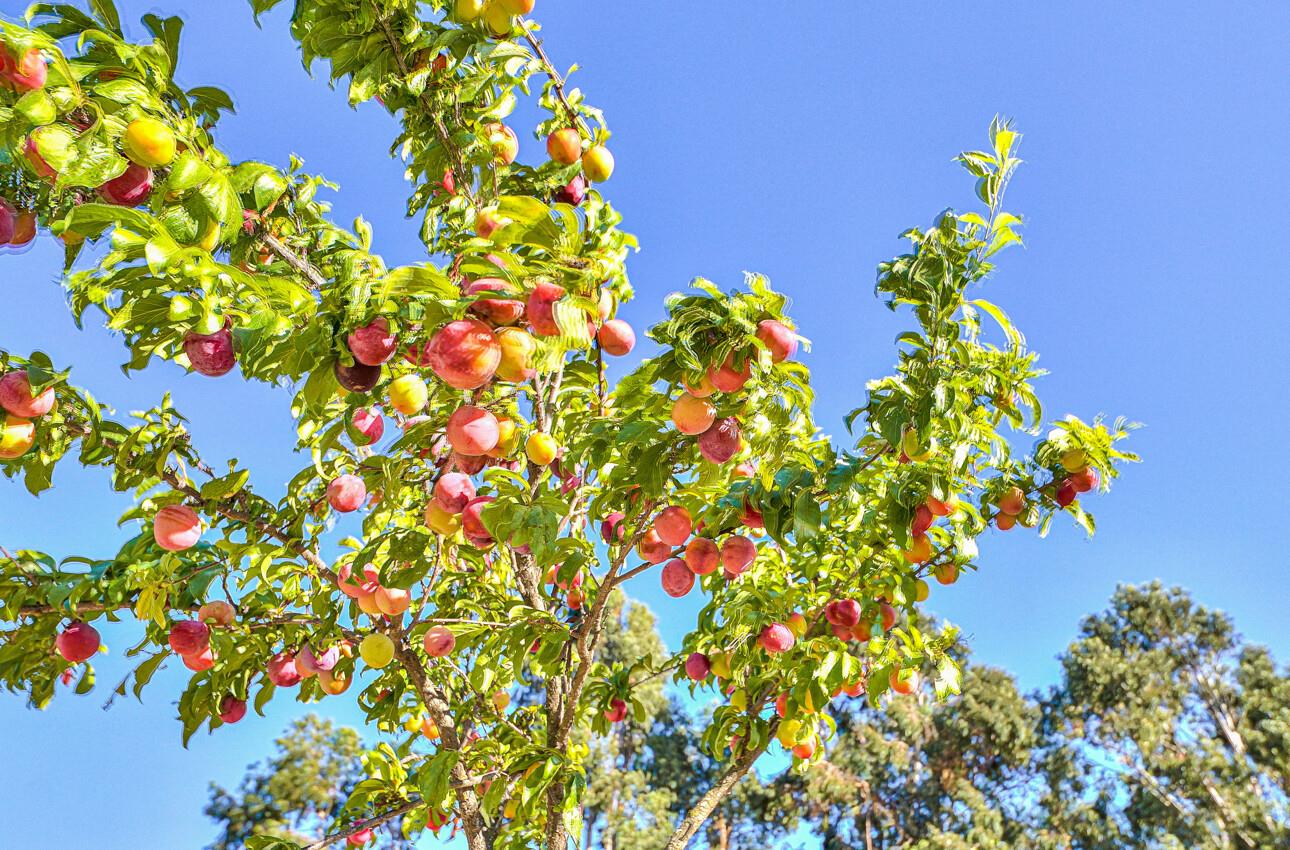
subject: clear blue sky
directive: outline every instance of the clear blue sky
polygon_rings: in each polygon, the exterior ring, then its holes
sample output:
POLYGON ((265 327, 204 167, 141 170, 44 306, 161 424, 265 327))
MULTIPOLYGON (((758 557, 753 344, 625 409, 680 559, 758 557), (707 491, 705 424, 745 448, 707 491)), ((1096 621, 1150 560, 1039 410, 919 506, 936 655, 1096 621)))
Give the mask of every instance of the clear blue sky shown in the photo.
MULTIPOLYGON (((794 298, 794 316, 815 345, 810 355, 823 426, 840 435, 842 416, 862 399, 865 379, 887 373, 902 323, 871 296, 875 264, 902 249, 896 235, 948 206, 970 203, 970 182, 949 158, 962 148, 984 146, 986 125, 997 111, 1015 117, 1025 136, 1009 206, 1026 217, 1027 248, 1003 255, 1001 272, 984 294, 1007 308, 1052 374, 1040 384, 1050 415, 1126 414, 1147 424, 1132 444, 1147 460, 1095 505, 1101 532, 1091 541, 1063 526, 1044 542, 1021 530, 982 541, 982 571, 933 596, 934 609, 964 627, 980 660, 1012 669, 1026 688, 1048 685, 1082 615, 1102 607, 1118 582, 1163 579, 1234 615, 1243 634, 1290 660, 1281 515, 1290 468, 1282 434, 1290 412, 1284 366, 1290 356, 1285 290, 1284 217, 1289 188, 1290 88, 1284 86, 1290 7, 1283 3, 1008 4, 819 3, 813 12, 786 13, 781 3, 669 5, 540 0, 537 11, 556 65, 582 64, 575 80, 609 116, 618 168, 607 188, 644 246, 630 267, 640 297, 623 312, 640 329, 661 318, 661 298, 700 274, 732 287, 745 269, 763 272, 794 298)), ((232 784, 300 708, 289 702, 181 749, 173 702, 182 678, 173 671, 155 680, 142 706, 129 700, 98 710, 124 669, 108 659, 92 698, 59 698, 46 713, 29 712, 16 697, 0 696, 7 779, 0 807, 7 842, 16 847, 82 846, 90 834, 98 850, 198 847, 213 835, 201 812, 208 779, 232 784)), ((219 84, 233 93, 240 113, 223 121, 221 140, 234 156, 284 162, 291 152, 343 186, 335 206, 344 219, 365 214, 391 264, 419 259, 416 225, 401 218, 405 192, 400 165, 386 156, 393 122, 375 106, 349 111, 342 96, 302 72, 282 9, 254 28, 245 2, 155 2, 121 2, 132 24, 145 10, 182 14, 189 22, 180 65, 184 85, 219 84)), ((237 455, 257 471, 256 486, 273 494, 305 459, 293 456, 286 394, 227 380, 216 383, 166 366, 126 381, 121 346, 100 329, 74 330, 57 285, 58 254, 47 238, 25 256, 0 258, 0 342, 19 353, 40 347, 118 411, 148 407, 171 388, 208 460, 237 455)), ((127 503, 102 478, 67 467, 39 502, 14 485, 0 482, 0 545, 99 555, 115 552, 115 519, 127 503)), ((672 646, 698 603, 667 603, 651 582, 638 595, 657 608, 676 606, 663 621, 672 646)), ((521 156, 539 157, 541 143, 524 136, 521 156)), ((0 12, 15 18, 26 3, 0 0, 0 12)), ((123 650, 126 637, 108 631, 108 643, 123 650)))

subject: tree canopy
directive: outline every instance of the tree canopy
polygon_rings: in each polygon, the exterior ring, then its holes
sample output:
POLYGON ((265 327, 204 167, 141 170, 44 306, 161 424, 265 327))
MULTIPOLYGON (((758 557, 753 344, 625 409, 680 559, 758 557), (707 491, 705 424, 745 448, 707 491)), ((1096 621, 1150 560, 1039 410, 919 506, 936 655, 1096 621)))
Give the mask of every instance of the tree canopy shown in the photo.
MULTIPOLYGON (((0 167, 2 241, 17 245, 45 228, 66 245, 68 302, 78 322, 101 322, 122 340, 126 370, 186 368, 219 383, 240 378, 282 388, 298 433, 301 467, 282 494, 270 494, 239 461, 205 459, 169 399, 121 419, 43 353, 0 350, 0 470, 39 494, 65 461, 103 469, 111 486, 137 499, 121 519, 138 531, 115 552, 47 553, 17 547, 0 553, 0 684, 45 706, 65 679, 91 689, 99 620, 134 619, 138 667, 120 689, 141 693, 162 663, 183 663, 193 674, 177 705, 184 738, 237 721, 280 695, 310 702, 350 690, 380 739, 321 847, 395 821, 408 838, 451 821, 472 848, 564 847, 584 830, 591 757, 622 758, 636 747, 615 725, 649 715, 660 676, 730 697, 703 725, 699 747, 714 767, 665 843, 683 848, 730 798, 761 754, 778 739, 803 772, 818 763, 836 722, 824 708, 840 693, 864 693, 872 703, 929 685, 938 698, 961 690, 953 633, 931 634, 916 625, 930 577, 945 585, 980 567, 976 539, 991 529, 1046 528, 1059 515, 1094 530, 1080 495, 1110 488, 1130 425, 1068 416, 1046 423, 1035 391, 1036 357, 1001 308, 979 294, 999 251, 1020 241, 1020 218, 1005 209, 1005 189, 1019 167, 1017 130, 996 118, 986 147, 957 157, 975 183, 980 209, 944 212, 905 233, 909 251, 878 266, 876 295, 910 322, 897 339, 894 373, 870 381, 845 423, 854 438, 839 447, 818 429, 787 296, 755 274, 731 290, 701 279, 665 300, 666 319, 648 330, 651 355, 611 387, 604 361, 631 352, 637 335, 615 312, 633 294, 626 263, 636 243, 603 193, 614 167, 607 122, 545 54, 530 0, 295 0, 291 29, 305 64, 347 83, 350 104, 377 100, 400 124, 392 150, 404 162, 428 260, 390 269, 377 253, 370 225, 334 223, 323 191, 332 187, 298 162, 234 161, 218 146, 218 128, 232 101, 219 89, 176 85, 183 22, 147 14, 148 42, 129 41, 112 2, 35 4, 24 23, 1 22, 0 167), (679 651, 602 661, 615 590, 651 575, 673 596, 702 592, 706 603, 679 651), (508 121, 526 96, 543 112, 532 131, 546 155, 524 150, 508 121)), ((261 834, 248 847, 289 847, 292 839, 261 834)), ((258 14, 278 0, 252 0, 258 14)))

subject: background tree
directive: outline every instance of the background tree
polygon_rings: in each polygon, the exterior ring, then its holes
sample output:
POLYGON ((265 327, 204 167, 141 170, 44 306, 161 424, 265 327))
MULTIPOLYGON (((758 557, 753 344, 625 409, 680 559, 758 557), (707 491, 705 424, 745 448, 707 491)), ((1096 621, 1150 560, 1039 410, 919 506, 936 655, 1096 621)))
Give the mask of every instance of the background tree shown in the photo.
POLYGON ((361 759, 365 749, 359 733, 354 729, 335 725, 332 720, 309 714, 294 722, 275 743, 277 753, 264 763, 252 765, 236 791, 229 791, 212 782, 210 801, 204 813, 221 825, 222 834, 211 846, 211 850, 239 850, 253 836, 273 836, 304 844, 311 843, 324 835, 356 784, 365 776, 361 759))
MULTIPOLYGON (((26 25, 3 23, 0 104, 0 236, 12 244, 46 227, 67 246, 69 303, 78 322, 101 317, 124 343, 128 370, 177 363, 213 379, 231 375, 288 388, 303 464, 279 499, 256 490, 251 469, 204 460, 169 401, 121 422, 43 354, 0 351, 0 470, 39 493, 66 458, 108 471, 113 486, 138 498, 123 518, 139 531, 113 554, 59 557, 18 548, 0 554, 0 683, 43 706, 65 677, 90 690, 100 636, 93 622, 134 615, 138 667, 119 690, 139 693, 168 660, 194 673, 177 704, 185 741, 289 693, 306 702, 342 695, 362 676, 356 701, 379 740, 325 843, 366 841, 372 828, 396 822, 408 838, 451 820, 471 848, 565 848, 582 831, 590 736, 647 710, 637 687, 667 674, 728 697, 703 728, 702 749, 721 765, 666 841, 672 850, 688 845, 777 737, 803 770, 820 757, 833 693, 913 692, 926 676, 940 697, 960 687, 949 635, 926 635, 912 621, 930 576, 946 584, 978 566, 976 539, 990 528, 1045 527, 1060 513, 1093 530, 1079 495, 1110 485, 1128 425, 1063 417, 1026 452, 1012 450, 1013 430, 1040 434, 1035 358, 1000 307, 977 296, 999 250, 1019 241, 1019 219, 1003 207, 1019 136, 1005 121, 991 124, 988 149, 961 154, 983 206, 906 231, 911 250, 879 267, 877 293, 910 316, 893 375, 872 381, 847 422, 858 439, 842 450, 819 433, 786 297, 755 275, 731 292, 704 280, 666 301, 667 317, 648 332, 659 351, 611 387, 604 359, 631 351, 636 333, 613 314, 632 293, 625 262, 635 243, 599 190, 614 170, 605 120, 555 68, 537 38, 531 0, 296 0, 291 26, 306 65, 326 64, 332 81, 346 80, 351 104, 377 99, 399 122, 395 149, 404 160, 430 263, 387 268, 363 219, 346 228, 331 221, 322 178, 258 161, 231 162, 215 132, 232 101, 219 89, 176 85, 181 21, 145 15, 151 42, 130 42, 111 0, 93 0, 88 8, 37 3, 26 25), (598 659, 615 590, 652 571, 674 597, 699 589, 707 601, 678 654, 611 667, 598 659), (546 156, 520 157, 520 134, 503 122, 534 91, 546 156)), ((287 839, 256 835, 251 848, 288 847, 287 839)))
POLYGON ((1278 669, 1265 648, 1242 643, 1227 615, 1196 605, 1185 591, 1153 585, 1119 588, 1107 611, 1089 617, 1062 660, 1063 679, 1045 695, 1025 696, 1004 671, 964 663, 963 696, 939 704, 922 694, 894 698, 883 712, 853 701, 837 714, 839 734, 824 760, 808 775, 801 805, 827 850, 867 848, 1066 850, 1279 847, 1290 841, 1286 748, 1288 671, 1278 669))
POLYGON ((1196 604, 1183 590, 1153 585, 1120 588, 1106 611, 1086 619, 1077 638, 1063 658, 1063 682, 1045 702, 1046 726, 1055 746, 1043 765, 1050 792, 1044 798, 1047 820, 1077 848, 1270 848, 1290 844, 1290 671, 1279 670, 1265 648, 1243 644, 1228 616, 1196 604))
POLYGON ((1019 692, 1011 675, 988 666, 964 665, 963 697, 940 703, 922 694, 899 697, 880 710, 854 701, 838 715, 838 739, 818 768, 809 774, 801 797, 808 819, 828 850, 859 848, 918 848, 922 850, 975 850, 1020 847, 1030 828, 1029 792, 1034 780, 1034 752, 1038 745, 1039 708, 1019 692))

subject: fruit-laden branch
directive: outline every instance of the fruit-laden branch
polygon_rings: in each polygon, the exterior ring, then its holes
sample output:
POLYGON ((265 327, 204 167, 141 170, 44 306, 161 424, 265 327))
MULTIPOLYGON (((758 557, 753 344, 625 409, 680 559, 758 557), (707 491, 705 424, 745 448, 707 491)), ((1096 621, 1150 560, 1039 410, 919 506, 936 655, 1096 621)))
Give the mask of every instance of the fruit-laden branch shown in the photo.
MULTIPOLYGON (((209 503, 192 483, 171 466, 164 466, 156 476, 177 492, 182 493, 199 505, 209 505, 212 510, 229 520, 254 529, 265 537, 276 540, 283 546, 303 558, 325 578, 333 583, 336 579, 336 574, 314 549, 282 528, 264 519, 255 516, 246 509, 246 490, 240 490, 232 496, 209 503)), ((94 433, 87 425, 69 424, 67 431, 82 438, 90 437, 94 433)), ((121 442, 99 434, 98 439, 103 447, 115 452, 121 448, 121 442)), ((126 458, 116 460, 118 465, 130 466, 134 464, 136 456, 132 454, 126 458)), ((213 472, 208 465, 199 461, 193 464, 213 477, 213 472)))
MULTIPOLYGON (((448 130, 438 112, 422 93, 417 99, 430 119, 440 143, 449 154, 452 172, 455 176, 454 184, 457 191, 465 194, 474 206, 479 206, 479 202, 474 191, 472 174, 466 167, 460 148, 454 143, 448 130)), ((377 3, 373 2, 374 12, 402 78, 408 78, 410 70, 401 44, 391 26, 389 18, 383 14, 377 3)))

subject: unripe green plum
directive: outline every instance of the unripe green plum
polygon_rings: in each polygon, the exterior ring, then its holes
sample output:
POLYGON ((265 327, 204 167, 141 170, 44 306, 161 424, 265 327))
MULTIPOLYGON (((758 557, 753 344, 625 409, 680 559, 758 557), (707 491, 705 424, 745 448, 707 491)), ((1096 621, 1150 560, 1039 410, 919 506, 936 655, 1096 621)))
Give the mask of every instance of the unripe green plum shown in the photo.
POLYGON ((393 659, 395 652, 395 644, 387 635, 375 633, 367 635, 359 644, 359 655, 369 667, 380 669, 389 665, 393 659))

